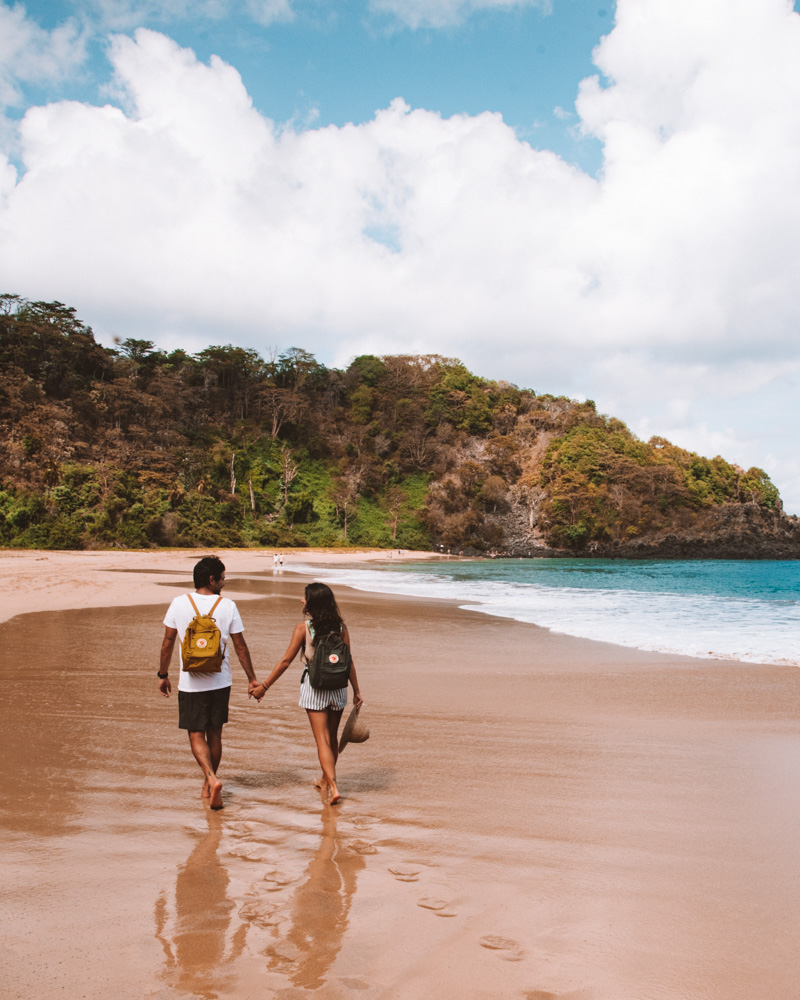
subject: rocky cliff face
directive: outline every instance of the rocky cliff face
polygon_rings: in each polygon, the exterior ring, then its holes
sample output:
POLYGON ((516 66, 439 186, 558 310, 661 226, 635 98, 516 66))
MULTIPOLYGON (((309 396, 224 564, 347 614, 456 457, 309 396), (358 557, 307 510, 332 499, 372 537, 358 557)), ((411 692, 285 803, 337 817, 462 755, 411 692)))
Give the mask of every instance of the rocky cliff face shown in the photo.
POLYGON ((743 470, 719 457, 707 459, 674 446, 664 439, 638 440, 620 421, 597 414, 592 404, 547 397, 533 397, 502 434, 466 437, 454 442, 447 468, 441 472, 429 490, 428 521, 436 542, 451 551, 505 553, 515 556, 586 556, 624 558, 800 558, 800 521, 785 514, 777 491, 762 469, 743 470))
POLYGON ((800 521, 779 511, 766 510, 755 504, 727 505, 702 513, 694 524, 679 532, 668 532, 631 540, 614 551, 612 546, 604 555, 618 555, 628 558, 714 558, 737 559, 800 559, 800 521))
POLYGON ((591 542, 581 549, 554 547, 548 544, 541 530, 531 527, 527 512, 521 507, 512 508, 497 520, 506 543, 499 551, 513 557, 560 556, 641 559, 800 559, 800 519, 777 511, 766 510, 755 504, 724 505, 702 513, 671 529, 651 532, 643 536, 608 542, 591 542))

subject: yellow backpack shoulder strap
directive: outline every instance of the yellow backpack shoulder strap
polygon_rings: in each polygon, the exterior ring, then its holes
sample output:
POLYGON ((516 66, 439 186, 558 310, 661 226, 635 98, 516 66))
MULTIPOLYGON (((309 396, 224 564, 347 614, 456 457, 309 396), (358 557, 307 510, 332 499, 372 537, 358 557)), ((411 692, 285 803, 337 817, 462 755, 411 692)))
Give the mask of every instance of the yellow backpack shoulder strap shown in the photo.
POLYGON ((223 598, 220 595, 217 600, 209 611, 207 617, 211 617, 223 598))
POLYGON ((195 615, 199 615, 200 613, 191 595, 192 594, 187 594, 187 596, 191 604, 193 609, 194 609, 195 615))

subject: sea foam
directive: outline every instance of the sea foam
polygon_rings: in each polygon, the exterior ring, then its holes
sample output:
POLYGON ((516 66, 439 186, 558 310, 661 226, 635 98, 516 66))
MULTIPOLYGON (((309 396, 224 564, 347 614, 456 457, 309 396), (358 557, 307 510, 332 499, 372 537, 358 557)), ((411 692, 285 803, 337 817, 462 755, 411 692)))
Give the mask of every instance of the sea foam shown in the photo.
POLYGON ((690 562, 629 562, 601 560, 467 560, 449 563, 398 564, 381 568, 325 568, 296 565, 291 567, 333 584, 337 582, 360 590, 455 600, 462 608, 535 624, 564 634, 652 651, 780 665, 800 665, 800 565, 795 562, 694 561, 690 562))

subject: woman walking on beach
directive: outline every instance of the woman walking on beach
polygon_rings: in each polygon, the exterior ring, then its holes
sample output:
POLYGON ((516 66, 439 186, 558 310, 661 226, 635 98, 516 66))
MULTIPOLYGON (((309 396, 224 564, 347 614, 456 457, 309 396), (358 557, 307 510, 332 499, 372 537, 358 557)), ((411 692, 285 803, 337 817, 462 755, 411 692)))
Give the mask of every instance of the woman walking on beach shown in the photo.
MULTIPOLYGON (((290 643, 282 659, 278 662, 267 680, 254 689, 253 695, 259 702, 266 692, 288 668, 299 652, 303 653, 304 669, 301 679, 300 706, 306 709, 316 743, 323 776, 313 783, 320 789, 327 785, 329 803, 335 805, 341 798, 337 787, 335 767, 338 757, 338 731, 343 711, 347 703, 347 685, 329 690, 313 687, 309 678, 309 670, 314 654, 314 644, 332 635, 341 636, 349 649, 350 637, 332 592, 326 584, 314 582, 305 586, 303 614, 310 620, 295 625, 290 643)), ((349 681, 353 689, 353 699, 356 710, 360 710, 362 703, 355 667, 351 659, 349 681)))

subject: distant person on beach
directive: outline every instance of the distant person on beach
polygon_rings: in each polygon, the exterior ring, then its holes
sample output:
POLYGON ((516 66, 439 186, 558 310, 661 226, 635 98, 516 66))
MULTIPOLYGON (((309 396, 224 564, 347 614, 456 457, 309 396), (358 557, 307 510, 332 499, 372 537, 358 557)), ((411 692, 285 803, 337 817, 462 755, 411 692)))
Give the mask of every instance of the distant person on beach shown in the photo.
POLYGON ((173 599, 164 619, 165 631, 161 650, 158 687, 163 696, 169 697, 172 685, 168 675, 176 638, 183 642, 186 631, 196 614, 212 616, 220 633, 224 655, 218 672, 190 672, 184 669, 182 651, 179 643, 180 670, 178 687, 179 727, 188 731, 191 750, 204 775, 202 798, 208 798, 212 809, 223 809, 222 784, 217 776, 222 753, 222 727, 228 720, 228 707, 232 678, 229 655, 229 640, 233 643, 238 659, 248 678, 248 698, 258 685, 252 664, 249 650, 243 634, 244 629, 236 604, 227 598, 221 598, 221 592, 225 585, 225 566, 217 557, 206 556, 195 565, 193 575, 196 592, 192 595, 181 595, 173 599))
MULTIPOLYGON (((301 678, 299 705, 306 709, 316 744, 323 775, 313 783, 320 790, 327 786, 329 804, 339 803, 340 795, 336 781, 336 764, 338 757, 338 731, 343 711, 347 703, 347 686, 330 690, 314 689, 309 680, 309 666, 313 657, 315 640, 334 634, 340 634, 349 648, 350 644, 348 628, 344 622, 331 589, 326 584, 314 582, 305 587, 303 613, 309 620, 296 625, 286 652, 266 681, 253 690, 252 694, 258 701, 287 669, 300 652, 305 666, 301 678)), ((355 665, 351 662, 349 682, 353 690, 354 707, 359 711, 363 703, 356 674, 355 665)))

